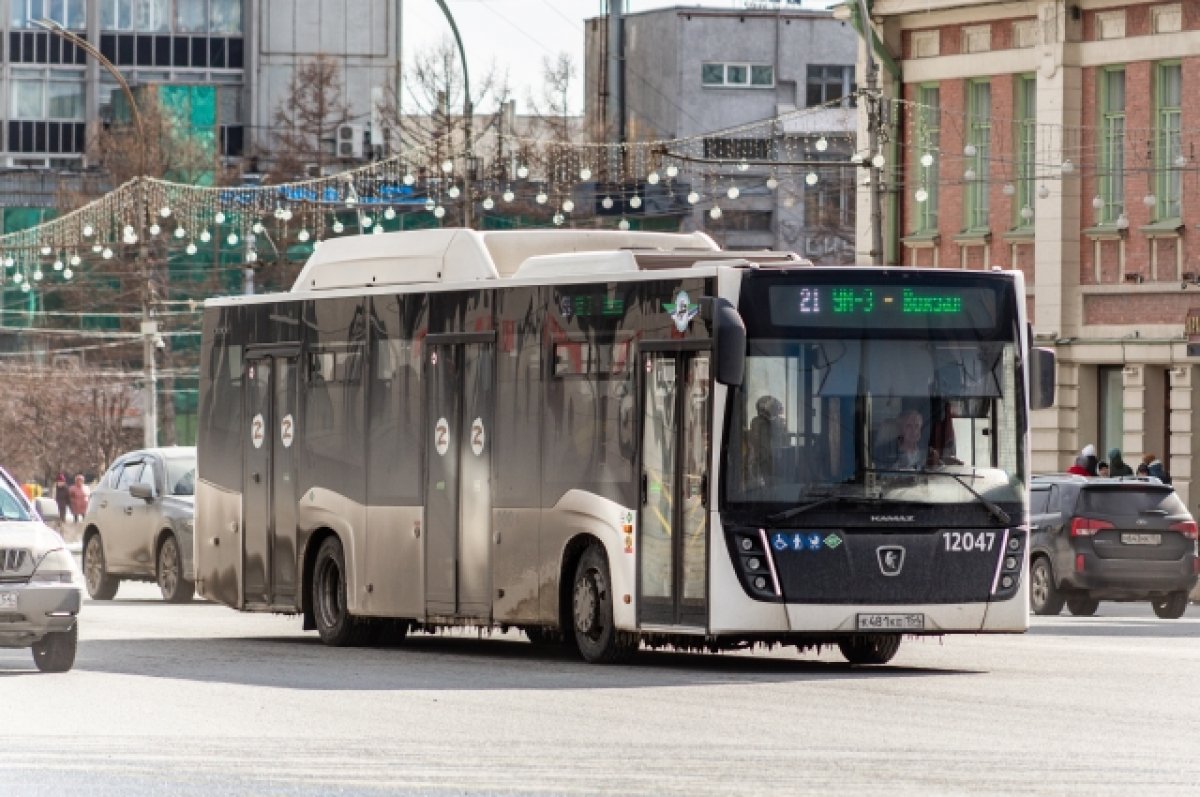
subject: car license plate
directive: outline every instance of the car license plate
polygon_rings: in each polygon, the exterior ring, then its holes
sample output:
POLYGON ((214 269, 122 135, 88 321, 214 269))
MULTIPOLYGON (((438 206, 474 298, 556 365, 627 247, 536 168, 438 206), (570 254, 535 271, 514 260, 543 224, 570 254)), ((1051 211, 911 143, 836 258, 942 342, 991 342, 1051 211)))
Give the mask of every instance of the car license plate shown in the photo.
POLYGON ((0 609, 16 608, 18 595, 16 592, 0 592, 0 609))
POLYGON ((1161 534, 1157 533, 1145 533, 1123 532, 1120 537, 1122 543, 1128 545, 1159 545, 1161 542, 1161 534))
POLYGON ((920 613, 861 613, 856 616, 857 631, 894 631, 923 630, 925 626, 925 616, 920 613))

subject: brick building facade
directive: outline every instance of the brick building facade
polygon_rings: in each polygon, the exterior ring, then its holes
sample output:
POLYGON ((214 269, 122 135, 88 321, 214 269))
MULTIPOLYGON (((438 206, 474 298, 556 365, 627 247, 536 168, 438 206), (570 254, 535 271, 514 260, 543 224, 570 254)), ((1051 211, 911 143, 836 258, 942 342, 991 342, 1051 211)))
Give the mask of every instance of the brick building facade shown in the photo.
MULTIPOLYGON (((1187 99, 1200 96, 1200 3, 1150 0, 874 0, 871 19, 897 69, 880 71, 884 94, 893 100, 893 155, 885 179, 897 200, 885 204, 888 260, 907 265, 964 268, 1012 267, 1024 272, 1036 340, 1056 350, 1059 364, 1056 407, 1034 414, 1034 471, 1063 470, 1087 442, 1104 451, 1119 446, 1131 462, 1145 453, 1158 454, 1187 498, 1194 470, 1200 475, 1200 360, 1188 355, 1189 312, 1194 334, 1200 333, 1200 105, 1187 99)), ((870 242, 868 194, 860 191, 858 247, 870 242)), ((860 47, 858 84, 864 85, 865 53, 860 47)))

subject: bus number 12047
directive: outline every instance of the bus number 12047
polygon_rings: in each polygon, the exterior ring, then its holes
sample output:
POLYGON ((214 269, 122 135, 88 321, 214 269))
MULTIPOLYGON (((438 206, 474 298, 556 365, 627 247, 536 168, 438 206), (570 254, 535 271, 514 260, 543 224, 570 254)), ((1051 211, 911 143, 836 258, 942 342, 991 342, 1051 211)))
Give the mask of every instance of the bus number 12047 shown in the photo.
POLYGON ((986 531, 970 532, 951 531, 944 534, 945 551, 954 552, 985 552, 992 551, 995 545, 996 531, 986 531))

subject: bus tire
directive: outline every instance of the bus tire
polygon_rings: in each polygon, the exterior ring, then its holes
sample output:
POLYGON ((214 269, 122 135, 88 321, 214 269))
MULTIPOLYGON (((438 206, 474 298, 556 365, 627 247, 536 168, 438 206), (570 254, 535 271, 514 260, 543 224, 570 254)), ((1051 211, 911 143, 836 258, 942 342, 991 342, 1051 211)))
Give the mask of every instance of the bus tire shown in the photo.
POLYGON ((115 595, 121 581, 107 572, 100 532, 94 532, 86 538, 82 555, 83 561, 82 569, 85 576, 85 584, 89 597, 97 601, 111 600, 115 595))
POLYGON ((195 591, 195 584, 184 577, 182 560, 177 540, 173 534, 168 534, 163 540, 158 550, 156 573, 157 581, 164 601, 171 603, 186 603, 193 599, 195 591))
POLYGON ((313 563, 312 588, 312 607, 316 627, 323 643, 335 647, 359 645, 363 643, 371 630, 369 623, 352 616, 347 607, 344 551, 340 540, 332 535, 321 543, 313 563))
POLYGON ((576 646, 582 658, 589 663, 616 663, 628 659, 637 649, 637 635, 616 630, 613 623, 613 600, 609 567, 604 549, 596 543, 585 549, 577 565, 572 586, 572 624, 576 646))
POLYGON ((1030 602, 1032 611, 1038 615, 1051 616, 1058 615, 1061 611, 1065 602, 1065 597, 1055 584, 1053 571, 1049 561, 1045 556, 1038 556, 1031 565, 1030 602))
POLYGON ((901 642, 901 636, 897 634, 861 634, 838 640, 838 646, 842 654, 851 665, 881 665, 889 663, 897 652, 901 642))

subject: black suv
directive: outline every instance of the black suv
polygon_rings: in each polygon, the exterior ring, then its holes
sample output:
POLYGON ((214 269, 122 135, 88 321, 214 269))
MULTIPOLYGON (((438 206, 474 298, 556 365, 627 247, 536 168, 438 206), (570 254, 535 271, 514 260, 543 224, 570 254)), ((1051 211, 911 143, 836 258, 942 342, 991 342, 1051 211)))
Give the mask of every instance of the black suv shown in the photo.
POLYGON ((1093 615, 1101 600, 1131 601, 1149 600, 1157 617, 1175 620, 1183 615, 1200 570, 1197 554, 1197 524, 1172 487, 1150 478, 1089 478, 1071 475, 1034 476, 1031 487, 1031 609, 1038 615, 1057 615, 1065 604, 1073 615, 1093 615))

